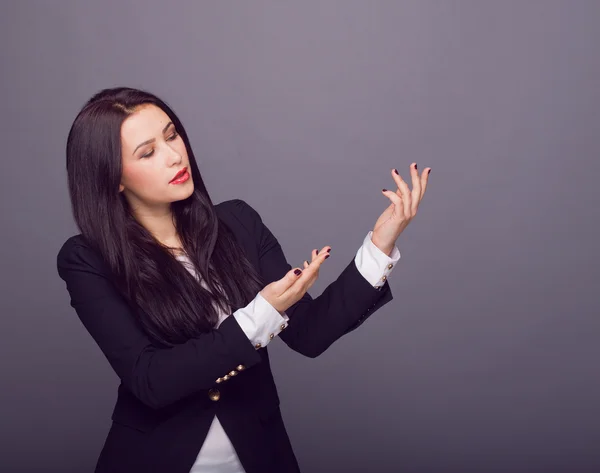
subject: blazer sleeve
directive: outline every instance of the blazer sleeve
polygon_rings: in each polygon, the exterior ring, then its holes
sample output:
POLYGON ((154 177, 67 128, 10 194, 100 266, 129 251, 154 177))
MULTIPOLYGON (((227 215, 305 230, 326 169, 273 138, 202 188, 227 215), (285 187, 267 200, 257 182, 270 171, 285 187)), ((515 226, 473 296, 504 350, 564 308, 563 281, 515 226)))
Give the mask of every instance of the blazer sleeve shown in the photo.
POLYGON ((57 254, 57 267, 60 277, 65 281, 70 297, 70 302, 84 326, 93 338, 126 388, 145 404, 153 408, 161 408, 198 391, 213 387, 216 379, 234 369, 240 371, 259 363, 261 358, 234 317, 227 317, 218 328, 172 347, 157 347, 147 336, 135 318, 129 305, 115 288, 100 257, 90 248, 68 240, 57 254))
MULTIPOLYGON (((360 326, 374 312, 393 299, 388 280, 378 288, 373 286, 358 270, 354 257, 336 279, 315 299, 307 291, 301 299, 285 311, 289 318, 288 327, 278 335, 290 348, 308 357, 313 358, 321 354, 336 340, 360 326)), ((260 270, 267 284, 282 278, 293 267, 287 262, 278 240, 263 222, 259 214, 251 206, 241 199, 236 199, 253 230, 258 247, 260 270)))

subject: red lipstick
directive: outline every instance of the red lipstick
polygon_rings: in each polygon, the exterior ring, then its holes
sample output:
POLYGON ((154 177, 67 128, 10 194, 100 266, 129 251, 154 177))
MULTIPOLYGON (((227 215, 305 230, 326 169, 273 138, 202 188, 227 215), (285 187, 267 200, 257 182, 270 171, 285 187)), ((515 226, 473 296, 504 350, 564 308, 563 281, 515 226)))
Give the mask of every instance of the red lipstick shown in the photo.
POLYGON ((179 183, 184 182, 189 178, 189 174, 187 171, 187 167, 185 167, 176 173, 176 175, 168 182, 173 183, 179 183))

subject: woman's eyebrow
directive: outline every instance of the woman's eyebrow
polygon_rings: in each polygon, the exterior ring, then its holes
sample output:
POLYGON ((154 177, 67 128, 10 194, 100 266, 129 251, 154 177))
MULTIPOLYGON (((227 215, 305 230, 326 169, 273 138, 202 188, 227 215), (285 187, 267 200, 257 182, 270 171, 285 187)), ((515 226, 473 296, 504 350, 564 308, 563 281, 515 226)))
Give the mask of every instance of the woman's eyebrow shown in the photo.
MULTIPOLYGON (((147 144, 154 142, 155 140, 156 139, 152 138, 141 143, 135 148, 132 154, 136 154, 134 153, 141 147, 147 144)), ((169 127, 169 126, 173 124, 171 121, 169 121, 162 131, 163 135, 166 132, 169 127)))

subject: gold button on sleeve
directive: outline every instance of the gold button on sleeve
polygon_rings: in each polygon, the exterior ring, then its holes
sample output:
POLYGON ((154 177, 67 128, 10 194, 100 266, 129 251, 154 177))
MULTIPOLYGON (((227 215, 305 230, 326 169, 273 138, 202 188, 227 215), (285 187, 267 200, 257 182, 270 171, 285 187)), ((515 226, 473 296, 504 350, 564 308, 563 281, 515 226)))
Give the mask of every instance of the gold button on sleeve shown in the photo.
POLYGON ((240 371, 241 371, 245 369, 245 366, 241 364, 237 366, 237 370, 240 371))
POLYGON ((257 348, 261 348, 262 344, 261 346, 261 343, 256 343, 255 347, 257 348))
POLYGON ((274 334, 272 332, 269 336, 270 339, 272 340, 274 338, 274 334))
POLYGON ((238 373, 237 371, 233 370, 229 372, 229 376, 231 376, 232 377, 237 375, 238 373))

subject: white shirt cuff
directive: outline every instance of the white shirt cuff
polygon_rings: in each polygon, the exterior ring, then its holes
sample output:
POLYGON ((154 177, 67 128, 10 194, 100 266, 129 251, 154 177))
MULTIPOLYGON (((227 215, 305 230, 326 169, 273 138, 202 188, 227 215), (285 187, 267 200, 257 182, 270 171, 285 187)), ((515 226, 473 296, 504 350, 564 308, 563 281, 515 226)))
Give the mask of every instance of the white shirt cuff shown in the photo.
POLYGON ((399 250, 395 244, 390 256, 387 255, 376 246, 371 239, 373 232, 369 231, 367 235, 364 239, 362 245, 357 252, 355 258, 355 263, 359 271, 368 282, 376 288, 382 287, 394 268, 401 256, 399 250))
POLYGON ((285 312, 281 313, 276 310, 259 292, 256 297, 246 306, 237 310, 232 314, 248 338, 257 349, 264 347, 276 336, 287 327, 289 318, 285 312))

